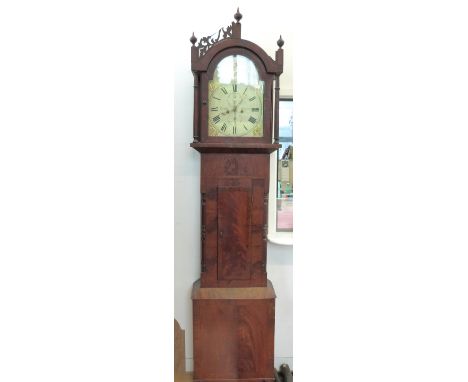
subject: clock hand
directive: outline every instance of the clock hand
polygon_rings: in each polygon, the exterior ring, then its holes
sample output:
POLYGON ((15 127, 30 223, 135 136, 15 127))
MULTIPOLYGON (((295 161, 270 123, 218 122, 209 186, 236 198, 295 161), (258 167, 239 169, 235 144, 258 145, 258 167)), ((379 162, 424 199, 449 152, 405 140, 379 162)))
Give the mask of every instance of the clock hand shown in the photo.
POLYGON ((234 110, 234 132, 237 128, 237 117, 236 119, 237 115, 236 110, 234 110))
POLYGON ((235 105, 234 109, 236 109, 233 111, 236 111, 238 107, 245 99, 245 97, 242 97, 240 101, 235 105))

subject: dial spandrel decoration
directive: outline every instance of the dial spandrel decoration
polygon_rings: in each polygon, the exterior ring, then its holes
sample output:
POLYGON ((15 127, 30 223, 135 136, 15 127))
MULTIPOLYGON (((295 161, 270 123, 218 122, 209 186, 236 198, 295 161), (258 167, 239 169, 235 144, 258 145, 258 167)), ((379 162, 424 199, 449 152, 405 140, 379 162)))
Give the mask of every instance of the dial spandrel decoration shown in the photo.
POLYGON ((246 57, 241 55, 231 55, 220 61, 208 86, 209 96, 209 111, 208 136, 241 137, 263 137, 263 105, 264 83, 260 79, 254 63, 246 57))

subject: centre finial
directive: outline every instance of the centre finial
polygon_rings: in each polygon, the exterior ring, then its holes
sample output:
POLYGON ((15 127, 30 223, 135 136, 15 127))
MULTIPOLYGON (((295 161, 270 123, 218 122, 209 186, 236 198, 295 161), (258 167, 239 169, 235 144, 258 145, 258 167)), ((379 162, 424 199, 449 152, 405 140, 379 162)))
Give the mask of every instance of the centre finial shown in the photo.
POLYGON ((239 11, 239 7, 238 6, 237 11, 234 16, 234 17, 236 20, 238 24, 241 19, 242 19, 242 15, 239 11))

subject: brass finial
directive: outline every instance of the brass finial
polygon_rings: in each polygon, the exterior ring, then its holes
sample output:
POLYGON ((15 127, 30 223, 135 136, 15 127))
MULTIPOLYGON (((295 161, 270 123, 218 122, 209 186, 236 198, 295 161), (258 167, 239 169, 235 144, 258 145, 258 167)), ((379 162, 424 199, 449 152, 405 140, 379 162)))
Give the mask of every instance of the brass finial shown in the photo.
POLYGON ((239 7, 238 6, 237 11, 234 16, 234 17, 236 20, 238 24, 241 19, 242 19, 242 15, 239 11, 239 7))

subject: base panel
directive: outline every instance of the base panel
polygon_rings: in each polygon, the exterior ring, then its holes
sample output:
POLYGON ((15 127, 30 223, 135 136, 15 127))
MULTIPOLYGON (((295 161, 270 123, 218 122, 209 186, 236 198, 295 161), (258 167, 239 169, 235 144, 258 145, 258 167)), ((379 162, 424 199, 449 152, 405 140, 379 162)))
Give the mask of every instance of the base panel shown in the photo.
POLYGON ((255 379, 194 379, 193 382, 274 382, 275 380, 276 379, 266 378, 257 378, 255 379))
POLYGON ((194 284, 192 295, 193 305, 194 368, 194 381, 201 382, 251 382, 274 381, 274 335, 275 313, 275 293, 270 281, 266 287, 247 288, 200 288, 199 282, 194 284))

